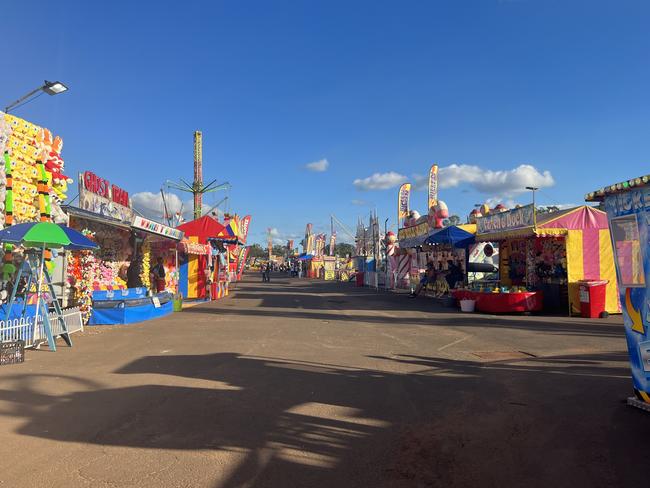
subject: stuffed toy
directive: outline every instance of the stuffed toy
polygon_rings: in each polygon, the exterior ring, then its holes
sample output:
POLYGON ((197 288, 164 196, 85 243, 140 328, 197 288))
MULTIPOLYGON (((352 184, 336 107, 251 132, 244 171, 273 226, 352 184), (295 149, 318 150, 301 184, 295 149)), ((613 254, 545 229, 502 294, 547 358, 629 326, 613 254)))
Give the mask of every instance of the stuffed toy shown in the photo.
POLYGON ((51 220, 51 209, 50 190, 48 182, 48 177, 46 173, 44 164, 40 161, 38 161, 38 168, 40 176, 37 189, 38 193, 39 210, 41 222, 47 222, 51 220))
POLYGON ((6 181, 5 198, 5 225, 13 225, 13 190, 12 167, 12 163, 10 158, 8 152, 4 152, 5 174, 6 181))
POLYGON ((449 217, 447 205, 443 201, 439 200, 436 205, 432 206, 429 212, 429 222, 431 227, 439 229, 444 227, 443 221, 449 217))
POLYGON ((142 283, 144 287, 149 289, 151 287, 150 278, 150 272, 151 250, 151 246, 149 241, 146 239, 142 245, 141 260, 141 269, 140 278, 142 283))
POLYGON ((0 154, 4 153, 8 146, 10 136, 12 132, 11 126, 4 118, 4 114, 0 112, 0 154))

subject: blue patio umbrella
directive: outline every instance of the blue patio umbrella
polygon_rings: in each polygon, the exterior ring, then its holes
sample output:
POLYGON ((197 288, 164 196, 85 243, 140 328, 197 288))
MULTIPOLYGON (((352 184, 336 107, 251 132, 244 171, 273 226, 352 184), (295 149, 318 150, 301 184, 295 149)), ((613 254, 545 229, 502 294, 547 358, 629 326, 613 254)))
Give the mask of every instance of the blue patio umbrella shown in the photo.
POLYGON ((476 239, 474 235, 456 226, 449 226, 429 235, 425 241, 426 244, 446 244, 451 245, 457 248, 465 248, 474 243, 476 239))
POLYGON ((69 239, 70 240, 70 244, 63 247, 67 250, 90 250, 99 248, 98 244, 85 236, 80 232, 76 230, 66 226, 59 224, 69 239))

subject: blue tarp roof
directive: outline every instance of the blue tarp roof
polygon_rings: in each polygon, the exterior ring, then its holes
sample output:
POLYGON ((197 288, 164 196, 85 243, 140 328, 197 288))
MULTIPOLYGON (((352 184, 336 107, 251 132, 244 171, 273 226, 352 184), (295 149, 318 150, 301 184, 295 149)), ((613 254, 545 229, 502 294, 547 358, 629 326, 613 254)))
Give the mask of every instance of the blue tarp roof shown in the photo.
POLYGON ((432 234, 430 233, 414 237, 401 239, 399 241, 399 248, 415 248, 423 245, 428 237, 432 234))
POLYGON ((463 248, 467 247, 475 242, 475 236, 472 234, 456 226, 449 226, 428 235, 425 241, 426 244, 450 244, 458 248, 463 248))

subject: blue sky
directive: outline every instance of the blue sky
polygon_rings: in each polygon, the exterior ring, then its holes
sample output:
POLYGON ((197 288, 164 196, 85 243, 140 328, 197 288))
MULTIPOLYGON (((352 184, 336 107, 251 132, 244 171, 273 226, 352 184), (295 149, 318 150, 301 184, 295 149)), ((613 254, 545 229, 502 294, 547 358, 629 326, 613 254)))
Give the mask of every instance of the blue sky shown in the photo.
MULTIPOLYGON (((2 8, 4 48, 0 94, 8 103, 46 78, 66 82, 70 92, 53 98, 44 96, 14 112, 64 137, 63 155, 69 175, 88 168, 131 192, 158 192, 164 180, 192 177, 192 131, 204 131, 204 177, 232 183, 229 209, 252 214, 252 239, 263 242, 267 226, 275 228, 279 239, 302 234, 308 221, 325 230, 332 212, 350 226, 373 208, 394 227, 397 189, 362 190, 364 178, 391 172, 411 180, 427 172, 431 163, 460 165, 442 173, 440 196, 454 213, 465 216, 475 204, 489 199, 527 202, 530 195, 517 193, 522 183, 542 180, 541 204, 581 203, 584 193, 610 183, 650 172, 649 101, 650 3, 643 1, 461 0, 410 2, 378 1, 191 1, 183 2, 89 2, 7 2, 2 8), (305 165, 327 159, 327 171, 311 171, 305 165)), ((411 207, 425 211, 426 192, 414 192, 411 207)), ((208 206, 224 195, 207 197, 208 206)), ((383 177, 368 182, 400 180, 383 177)))

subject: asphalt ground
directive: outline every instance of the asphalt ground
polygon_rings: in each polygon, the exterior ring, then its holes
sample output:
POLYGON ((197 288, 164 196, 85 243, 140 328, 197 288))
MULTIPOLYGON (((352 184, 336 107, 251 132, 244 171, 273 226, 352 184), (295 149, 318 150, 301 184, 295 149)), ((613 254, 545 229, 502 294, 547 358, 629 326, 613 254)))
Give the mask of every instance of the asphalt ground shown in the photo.
POLYGON ((346 284, 272 277, 271 283, 263 283, 253 274, 227 299, 195 306, 163 319, 128 326, 90 327, 73 337, 74 347, 28 352, 25 364, 0 367, 0 486, 15 487, 340 487, 649 487, 650 415, 624 405, 632 390, 621 318, 590 320, 579 318, 466 314, 438 307, 433 300, 375 291, 346 284))

